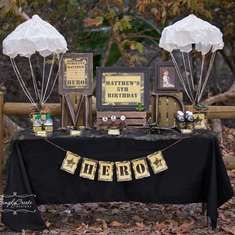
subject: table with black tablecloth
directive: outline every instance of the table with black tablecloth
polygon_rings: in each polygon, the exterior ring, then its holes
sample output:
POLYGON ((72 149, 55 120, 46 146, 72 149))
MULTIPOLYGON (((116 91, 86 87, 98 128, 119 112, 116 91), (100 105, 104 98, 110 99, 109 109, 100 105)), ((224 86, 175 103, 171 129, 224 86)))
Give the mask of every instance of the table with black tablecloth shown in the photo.
MULTIPOLYGON (((161 134, 153 135, 149 134, 141 135, 128 134, 116 137, 103 134, 90 133, 77 137, 58 135, 53 135, 47 139, 64 149, 78 154, 83 157, 89 157, 96 160, 111 161, 124 161, 139 158, 165 148, 180 139, 181 141, 164 151, 164 156, 169 169, 158 174, 152 174, 146 178, 124 182, 119 182, 115 179, 111 182, 102 182, 97 180, 97 174, 94 181, 82 178, 78 175, 80 164, 74 175, 68 173, 60 169, 65 155, 63 151, 41 138, 30 135, 21 135, 12 142, 11 151, 7 166, 7 183, 4 195, 29 195, 32 205, 31 212, 19 211, 15 213, 3 209, 2 220, 4 224, 14 230, 29 229, 38 230, 46 227, 36 206, 42 204, 60 204, 94 202, 129 201, 134 201, 148 203, 172 203, 176 204, 193 203, 204 203, 213 228, 216 227, 219 207, 233 196, 233 192, 229 180, 221 155, 217 139, 214 134, 206 132, 187 136, 167 134, 161 134)), ((5 201, 10 200, 6 196, 5 201)))

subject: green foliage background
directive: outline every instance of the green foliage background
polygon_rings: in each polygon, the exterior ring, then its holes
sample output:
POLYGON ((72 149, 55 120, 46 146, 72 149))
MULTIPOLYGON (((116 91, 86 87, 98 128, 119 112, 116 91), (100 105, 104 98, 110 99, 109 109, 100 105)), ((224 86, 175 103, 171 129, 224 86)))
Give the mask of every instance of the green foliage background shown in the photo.
MULTIPOLYGON (((28 17, 36 14, 56 27, 65 37, 68 43, 69 50, 75 52, 94 52, 94 68, 97 66, 111 66, 121 59, 125 65, 134 66, 136 65, 149 64, 149 59, 145 52, 146 48, 151 47, 156 55, 160 52, 162 57, 168 56, 158 48, 158 42, 163 28, 175 21, 180 19, 189 14, 193 13, 202 18, 220 27, 224 34, 225 48, 220 52, 224 62, 234 78, 235 72, 235 2, 232 0, 0 0, 0 41, 18 25, 28 17)), ((1 57, 5 67, 8 60, 5 57, 1 57)), ((6 83, 2 75, 0 78, 2 84, 6 83)))

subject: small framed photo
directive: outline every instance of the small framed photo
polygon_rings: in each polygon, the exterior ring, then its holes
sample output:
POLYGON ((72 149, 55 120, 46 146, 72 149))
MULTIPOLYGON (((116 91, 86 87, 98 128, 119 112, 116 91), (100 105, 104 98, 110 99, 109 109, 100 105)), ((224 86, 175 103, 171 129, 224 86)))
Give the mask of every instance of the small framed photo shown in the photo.
POLYGON ((174 66, 171 62, 157 62, 155 66, 156 75, 155 76, 155 90, 158 91, 165 91, 163 92, 170 91, 175 91, 179 90, 179 81, 178 76, 176 70, 174 66))

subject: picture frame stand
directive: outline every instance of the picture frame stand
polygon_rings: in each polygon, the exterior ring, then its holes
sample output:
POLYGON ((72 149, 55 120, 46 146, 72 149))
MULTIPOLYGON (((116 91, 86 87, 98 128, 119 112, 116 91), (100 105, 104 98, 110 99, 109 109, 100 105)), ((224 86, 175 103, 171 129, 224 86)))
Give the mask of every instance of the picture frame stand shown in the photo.
POLYGON ((60 71, 59 88, 59 92, 61 96, 62 124, 61 122, 62 128, 72 127, 74 129, 81 127, 90 128, 92 123, 92 105, 93 83, 93 53, 65 53, 60 71))

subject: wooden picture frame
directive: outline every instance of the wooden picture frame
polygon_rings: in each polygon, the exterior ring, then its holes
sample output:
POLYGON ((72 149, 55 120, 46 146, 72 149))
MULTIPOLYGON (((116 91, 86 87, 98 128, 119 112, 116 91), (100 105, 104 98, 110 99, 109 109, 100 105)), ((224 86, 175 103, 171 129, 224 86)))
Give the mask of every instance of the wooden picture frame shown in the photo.
POLYGON ((154 81, 155 92, 160 91, 160 92, 175 91, 179 91, 180 89, 178 76, 175 68, 172 62, 166 61, 168 62, 164 62, 160 61, 162 62, 157 62, 155 65, 155 77, 154 81))
POLYGON ((63 95, 70 93, 78 92, 84 94, 88 94, 86 95, 92 94, 93 69, 93 54, 91 53, 66 53, 63 58, 62 63, 60 68, 59 91, 60 94, 63 95))
POLYGON ((137 111, 137 107, 140 103, 142 107, 142 111, 147 111, 149 108, 149 98, 150 94, 149 83, 149 68, 143 67, 134 68, 116 67, 98 67, 97 70, 97 79, 96 94, 97 110, 102 111, 137 111), (106 93, 109 91, 115 93, 106 93), (130 80, 124 80, 128 78, 130 80), (118 103, 118 99, 120 100, 118 103))

